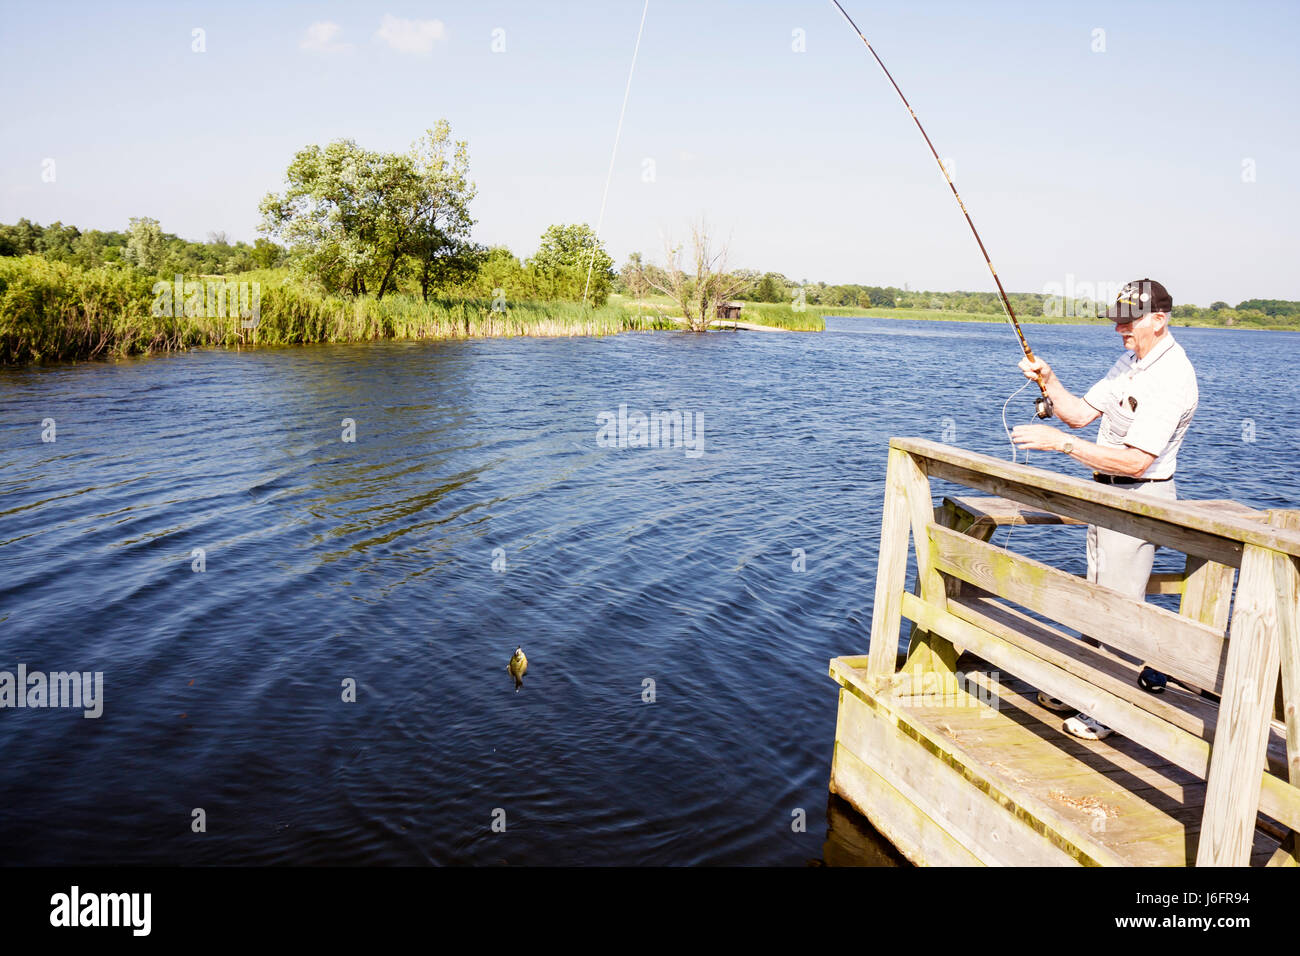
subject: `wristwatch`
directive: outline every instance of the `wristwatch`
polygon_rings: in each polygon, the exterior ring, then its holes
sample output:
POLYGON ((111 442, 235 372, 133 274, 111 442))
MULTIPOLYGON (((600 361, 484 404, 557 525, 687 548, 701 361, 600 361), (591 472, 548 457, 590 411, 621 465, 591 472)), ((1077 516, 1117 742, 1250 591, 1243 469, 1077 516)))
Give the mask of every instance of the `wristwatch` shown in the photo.
POLYGON ((1065 442, 1062 448, 1062 452, 1068 455, 1072 453, 1074 446, 1074 442, 1072 438, 1066 438, 1065 442))

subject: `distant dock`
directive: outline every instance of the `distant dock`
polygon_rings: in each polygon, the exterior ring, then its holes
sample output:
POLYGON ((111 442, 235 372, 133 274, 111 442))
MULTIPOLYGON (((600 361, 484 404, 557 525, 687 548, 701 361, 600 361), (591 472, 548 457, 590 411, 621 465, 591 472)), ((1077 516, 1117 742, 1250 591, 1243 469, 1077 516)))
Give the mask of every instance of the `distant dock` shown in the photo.
POLYGON ((841 689, 830 788, 854 806, 913 863, 924 865, 1297 865, 1300 800, 1300 511, 1260 512, 1232 501, 1165 501, 919 439, 891 439, 869 653, 832 659, 829 673, 841 689), (988 542, 996 527, 1024 524, 1092 524, 1136 535, 1187 555, 1182 574, 1152 574, 1148 592, 1181 595, 1178 614, 1134 599, 988 542), (1116 731, 1104 741, 1082 741, 1063 732, 1063 715, 1038 706, 1038 689, 1087 713, 1116 731), (1152 695, 1135 683, 1144 662, 1173 678, 1164 694, 1152 695), (941 479, 982 494, 947 496, 936 508, 930 479, 941 479), (914 623, 905 656, 898 655, 903 618, 914 623), (917 588, 905 591, 909 554, 916 558, 917 588), (1098 648, 1079 639, 1082 633, 1105 643, 1098 648))

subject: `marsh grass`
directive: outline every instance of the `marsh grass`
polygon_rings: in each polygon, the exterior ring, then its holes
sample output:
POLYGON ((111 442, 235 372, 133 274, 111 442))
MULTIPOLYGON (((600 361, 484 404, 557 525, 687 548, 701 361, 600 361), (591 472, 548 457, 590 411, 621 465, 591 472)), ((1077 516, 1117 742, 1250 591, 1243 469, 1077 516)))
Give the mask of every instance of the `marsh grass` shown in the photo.
POLYGON ((372 295, 354 299, 324 293, 297 282, 284 270, 255 271, 228 278, 231 282, 260 282, 260 323, 255 331, 242 329, 239 317, 153 315, 153 284, 173 277, 151 277, 126 268, 85 269, 35 256, 0 258, 0 364, 92 359, 201 347, 231 347, 243 344, 278 345, 406 339, 440 339, 527 336, 595 336, 676 327, 656 315, 640 316, 612 303, 596 308, 565 302, 509 302, 497 311, 490 300, 436 300, 426 303, 416 295, 394 294, 377 301, 372 295))
POLYGON ((791 303, 768 303, 744 302, 739 321, 773 326, 798 331, 824 331, 825 327, 824 315, 828 314, 826 310, 816 306, 808 306, 802 311, 796 311, 791 303))

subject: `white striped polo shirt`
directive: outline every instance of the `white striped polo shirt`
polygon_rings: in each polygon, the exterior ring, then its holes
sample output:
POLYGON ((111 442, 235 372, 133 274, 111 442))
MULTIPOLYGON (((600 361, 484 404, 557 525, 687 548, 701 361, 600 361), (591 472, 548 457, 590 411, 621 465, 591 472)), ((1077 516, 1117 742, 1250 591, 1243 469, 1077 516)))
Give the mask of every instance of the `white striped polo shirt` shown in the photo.
POLYGON ((1166 332, 1148 355, 1139 361, 1131 350, 1117 360, 1104 378, 1089 389, 1083 399, 1102 414, 1097 444, 1109 448, 1133 447, 1157 456, 1142 478, 1168 478, 1174 475, 1178 451, 1198 405, 1198 391, 1194 369, 1181 346, 1166 332))

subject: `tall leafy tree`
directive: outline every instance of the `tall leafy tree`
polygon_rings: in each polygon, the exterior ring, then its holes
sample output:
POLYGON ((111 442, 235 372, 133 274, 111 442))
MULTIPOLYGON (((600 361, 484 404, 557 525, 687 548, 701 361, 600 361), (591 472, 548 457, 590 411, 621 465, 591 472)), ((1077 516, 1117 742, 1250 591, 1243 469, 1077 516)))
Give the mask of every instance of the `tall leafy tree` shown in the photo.
POLYGON ((441 120, 413 145, 410 154, 419 183, 416 202, 412 211, 409 251, 419 278, 422 296, 427 301, 431 287, 456 284, 472 276, 484 259, 487 251, 471 243, 470 232, 474 222, 469 213, 469 204, 476 194, 476 187, 468 178, 468 147, 465 141, 452 141, 449 122, 441 120))
POLYGON ((586 291, 588 299, 598 305, 603 304, 607 299, 615 278, 614 261, 604 249, 592 229, 585 224, 552 225, 544 233, 537 253, 528 263, 536 275, 538 289, 543 294, 558 298, 581 299, 586 291), (588 273, 590 269, 590 284, 588 288, 588 273))
POLYGON ((287 189, 282 195, 268 194, 258 206, 264 217, 259 231, 287 242, 297 270, 320 280, 328 289, 365 293, 368 279, 374 276, 380 255, 377 171, 382 157, 360 147, 352 140, 338 140, 323 148, 315 144, 297 152, 286 173, 287 189))
POLYGON ((323 148, 313 145, 297 153, 286 174, 287 188, 282 195, 268 194, 261 203, 263 232, 286 241, 297 269, 321 280, 329 288, 361 294, 373 289, 380 298, 393 288, 404 270, 412 267, 418 272, 425 297, 433 281, 456 273, 451 260, 473 258, 477 251, 467 240, 472 221, 467 208, 476 191, 468 178, 468 151, 464 141, 452 143, 447 122, 442 120, 405 154, 387 154, 366 150, 350 140, 339 140, 323 148))

